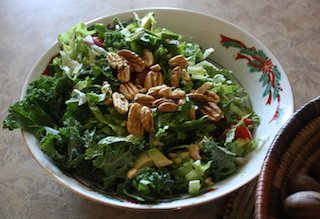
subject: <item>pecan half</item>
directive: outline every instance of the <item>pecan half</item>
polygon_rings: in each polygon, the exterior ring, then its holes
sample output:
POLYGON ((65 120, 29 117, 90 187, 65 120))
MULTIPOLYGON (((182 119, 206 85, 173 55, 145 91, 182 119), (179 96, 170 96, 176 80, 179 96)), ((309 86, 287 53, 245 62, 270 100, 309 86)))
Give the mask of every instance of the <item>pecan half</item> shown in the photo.
POLYGON ((207 92, 213 85, 211 82, 205 82, 205 83, 201 85, 198 89, 196 89, 195 93, 198 93, 203 94, 207 92))
POLYGON ((140 113, 142 106, 138 103, 133 103, 130 108, 129 110, 127 122, 127 129, 129 133, 134 135, 138 135, 142 136, 144 133, 144 129, 142 126, 140 118, 140 113))
POLYGON ((220 98, 215 92, 211 91, 208 91, 204 93, 206 94, 204 95, 208 96, 210 102, 215 102, 216 103, 220 102, 220 98))
POLYGON ((177 111, 178 108, 178 104, 170 102, 164 102, 160 104, 157 108, 160 112, 173 112, 177 111))
POLYGON ((189 94, 185 95, 191 99, 193 99, 199 102, 205 103, 209 102, 209 98, 205 95, 204 94, 196 93, 192 92, 194 93, 187 93, 189 94))
POLYGON ((171 103, 175 103, 175 101, 171 99, 163 98, 158 98, 160 99, 156 99, 152 104, 153 107, 157 107, 163 103, 167 102, 171 103))
POLYGON ((107 55, 107 60, 109 64, 113 69, 122 68, 124 66, 125 62, 118 54, 113 52, 109 52, 107 55))
POLYGON ((143 60, 139 55, 132 51, 124 49, 118 51, 118 55, 121 56, 128 61, 128 63, 130 66, 132 71, 135 72, 142 72, 145 68, 145 64, 143 60))
POLYGON ((214 110, 221 115, 221 119, 223 116, 223 112, 219 107, 217 104, 218 103, 213 102, 209 102, 207 103, 210 108, 214 110))
POLYGON ((170 96, 169 97, 169 98, 174 99, 178 99, 185 98, 186 94, 186 92, 182 90, 176 90, 178 89, 172 91, 170 96))
POLYGON ((177 55, 171 58, 170 58, 168 62, 169 66, 174 67, 178 66, 183 67, 189 66, 187 65, 189 64, 187 60, 184 56, 185 55, 180 55, 182 54, 178 55, 177 55))
POLYGON ((142 86, 138 84, 136 84, 137 90, 138 88, 139 93, 147 93, 148 90, 142 86))
POLYGON ((146 89, 150 89, 150 88, 155 86, 162 85, 164 82, 163 76, 161 72, 157 72, 149 71, 145 78, 144 85, 144 86, 146 89))
POLYGON ((113 104, 115 108, 120 114, 124 114, 128 112, 129 103, 127 99, 126 100, 125 96, 117 92, 113 93, 112 96, 113 104))
POLYGON ((157 93, 157 96, 165 98, 167 98, 171 96, 172 90, 170 87, 163 87, 165 88, 161 88, 157 93))
POLYGON ((137 93, 139 94, 135 95, 134 101, 143 105, 150 106, 152 106, 152 104, 155 100, 156 99, 152 96, 147 94, 143 94, 137 93))
POLYGON ((131 82, 129 82, 121 84, 119 88, 119 92, 123 94, 128 100, 133 100, 136 94, 140 93, 139 92, 138 88, 131 82))
POLYGON ((222 111, 216 103, 212 102, 208 102, 207 105, 203 105, 201 109, 200 110, 203 114, 207 115, 209 120, 216 122, 221 120, 222 117, 223 119, 223 113, 222 111))
POLYGON ((160 85, 152 87, 149 89, 148 90, 147 94, 154 96, 157 96, 158 91, 162 89, 163 88, 167 87, 167 85, 163 84, 161 85, 160 85))
POLYGON ((171 85, 171 86, 175 87, 179 87, 180 84, 181 68, 180 66, 177 66, 172 70, 170 79, 171 85))
POLYGON ((161 66, 159 64, 155 64, 155 65, 150 66, 150 68, 149 68, 151 71, 158 72, 161 70, 161 66))
POLYGON ((152 52, 147 49, 144 49, 143 52, 143 58, 142 58, 144 62, 146 67, 148 68, 154 64, 154 57, 152 52))
POLYGON ((120 82, 125 83, 125 82, 129 82, 131 77, 130 66, 126 64, 121 68, 118 68, 117 78, 120 82))
POLYGON ((151 110, 146 106, 143 106, 140 111, 140 120, 142 125, 145 130, 146 131, 150 133, 154 131, 154 123, 151 110))

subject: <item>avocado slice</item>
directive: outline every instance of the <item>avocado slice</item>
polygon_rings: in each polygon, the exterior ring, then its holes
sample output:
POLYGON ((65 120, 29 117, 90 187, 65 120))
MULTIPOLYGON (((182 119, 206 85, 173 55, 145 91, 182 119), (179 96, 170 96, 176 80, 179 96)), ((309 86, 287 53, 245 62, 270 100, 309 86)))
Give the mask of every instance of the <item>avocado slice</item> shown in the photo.
POLYGON ((157 149, 156 148, 152 148, 147 151, 147 153, 151 159, 158 168, 167 166, 173 164, 173 161, 169 160, 164 154, 157 149))
POLYGON ((145 167, 153 167, 155 165, 153 161, 147 153, 148 152, 142 152, 138 157, 134 165, 134 167, 127 172, 127 177, 130 179, 134 178, 136 175, 139 169, 141 169, 145 167))
POLYGON ((134 178, 136 175, 139 169, 141 169, 145 167, 151 167, 155 166, 158 168, 164 167, 169 165, 173 164, 173 162, 160 152, 158 149, 154 148, 140 154, 135 163, 132 169, 130 169, 127 173, 127 177, 130 179, 134 178))
POLYGON ((138 170, 139 169, 143 168, 144 167, 150 167, 154 166, 154 163, 150 156, 149 156, 147 152, 144 152, 140 154, 135 163, 133 168, 138 170))

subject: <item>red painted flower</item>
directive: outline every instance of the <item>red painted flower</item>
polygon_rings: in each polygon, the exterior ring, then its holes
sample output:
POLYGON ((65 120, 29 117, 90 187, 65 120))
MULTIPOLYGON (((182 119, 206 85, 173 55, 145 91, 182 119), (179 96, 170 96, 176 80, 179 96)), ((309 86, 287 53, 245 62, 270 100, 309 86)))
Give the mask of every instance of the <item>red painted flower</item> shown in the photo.
POLYGON ((265 73, 271 73, 273 69, 273 64, 271 59, 268 59, 264 61, 261 65, 260 70, 265 73))

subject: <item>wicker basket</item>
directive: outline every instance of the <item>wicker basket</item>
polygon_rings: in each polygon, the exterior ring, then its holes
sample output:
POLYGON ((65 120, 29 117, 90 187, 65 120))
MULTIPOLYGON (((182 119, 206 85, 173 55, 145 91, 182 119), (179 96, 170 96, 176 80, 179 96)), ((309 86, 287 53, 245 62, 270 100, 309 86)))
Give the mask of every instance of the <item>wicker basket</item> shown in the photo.
POLYGON ((255 199, 254 203, 255 211, 255 218, 264 219, 270 218, 281 219, 286 218, 282 207, 284 199, 287 195, 287 188, 288 180, 296 174, 301 173, 307 174, 310 169, 315 162, 320 160, 320 96, 305 105, 293 114, 289 120, 280 131, 273 142, 264 162, 261 173, 258 179, 255 199))

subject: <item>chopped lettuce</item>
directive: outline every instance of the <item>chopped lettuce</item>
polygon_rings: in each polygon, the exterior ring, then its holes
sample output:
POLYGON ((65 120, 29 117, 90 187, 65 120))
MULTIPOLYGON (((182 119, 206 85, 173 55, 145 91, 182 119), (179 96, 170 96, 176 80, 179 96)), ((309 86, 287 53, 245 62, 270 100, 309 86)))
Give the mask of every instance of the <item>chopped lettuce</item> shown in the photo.
MULTIPOLYGON (((221 100, 219 104, 224 110, 224 115, 228 122, 231 123, 235 122, 237 118, 242 117, 248 114, 254 114, 251 106, 249 97, 247 93, 232 77, 232 72, 226 69, 218 67, 212 63, 205 60, 187 68, 188 72, 191 74, 192 78, 196 80, 201 84, 207 81, 211 81, 214 85, 214 86, 211 90, 217 94, 218 94, 221 100)), ((259 123, 258 119, 255 120, 256 124, 259 123)))
POLYGON ((180 167, 175 171, 182 177, 184 177, 188 180, 199 180, 203 178, 205 171, 209 169, 210 166, 212 161, 208 161, 207 163, 203 164, 202 164, 200 160, 192 161, 194 160, 190 160, 186 162, 180 167))
POLYGON ((190 182, 189 180, 188 187, 188 193, 194 195, 195 195, 199 194, 201 186, 200 180, 191 180, 190 182))

